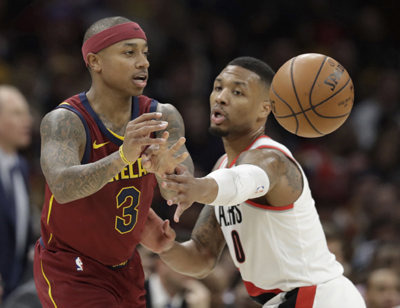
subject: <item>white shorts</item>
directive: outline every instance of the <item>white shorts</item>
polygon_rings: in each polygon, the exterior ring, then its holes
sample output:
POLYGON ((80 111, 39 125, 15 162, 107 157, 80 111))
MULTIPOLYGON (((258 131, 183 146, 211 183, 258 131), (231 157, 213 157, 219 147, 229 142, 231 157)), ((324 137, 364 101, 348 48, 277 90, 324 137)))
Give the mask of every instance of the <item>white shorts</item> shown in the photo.
POLYGON ((263 308, 339 308, 366 308, 366 305, 361 295, 352 282, 344 276, 339 277, 320 285, 300 288, 289 292, 282 292, 263 305, 263 308))

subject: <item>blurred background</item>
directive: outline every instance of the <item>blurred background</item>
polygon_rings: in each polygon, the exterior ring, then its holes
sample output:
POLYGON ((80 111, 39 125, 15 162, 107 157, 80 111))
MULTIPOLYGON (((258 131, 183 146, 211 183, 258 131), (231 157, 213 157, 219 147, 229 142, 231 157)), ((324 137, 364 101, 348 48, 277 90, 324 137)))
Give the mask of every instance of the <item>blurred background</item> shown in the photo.
MULTIPOLYGON (((365 297, 373 297, 373 272, 383 275, 386 288, 378 288, 378 298, 384 298, 383 291, 392 299, 383 304, 370 299, 367 306, 380 308, 400 305, 399 285, 400 265, 400 33, 400 1, 382 0, 272 0, 266 1, 208 0, 0 0, 0 84, 15 85, 27 99, 33 119, 32 141, 30 146, 21 151, 29 166, 30 200, 34 239, 40 238, 40 214, 44 198, 44 178, 39 164, 40 148, 39 124, 43 116, 67 98, 90 88, 90 76, 82 60, 81 47, 84 33, 91 24, 104 17, 123 16, 139 23, 146 33, 149 42, 150 78, 144 94, 161 102, 173 104, 182 114, 186 127, 187 147, 194 161, 198 177, 208 173, 223 152, 222 142, 208 133, 209 119, 209 97, 214 79, 229 61, 239 56, 253 56, 265 61, 276 71, 286 61, 299 54, 312 52, 325 54, 339 61, 349 72, 355 86, 355 104, 348 120, 335 132, 322 138, 308 139, 297 137, 285 131, 275 120, 271 113, 267 125, 266 134, 287 146, 302 165, 308 177, 319 215, 323 223, 331 250, 345 267, 345 275, 355 283, 365 297), (389 278, 380 272, 381 268, 389 269, 389 278)), ((228 257, 223 256, 215 274, 219 279, 209 279, 203 282, 210 291, 214 301, 210 307, 253 307, 243 290, 238 273, 228 257)), ((183 214, 180 224, 172 224, 182 238, 188 238, 202 206, 198 204, 183 214)), ((157 191, 153 207, 161 217, 172 219, 175 208, 168 207, 157 191)), ((143 251, 144 263, 149 275, 157 270, 155 257, 143 251)))

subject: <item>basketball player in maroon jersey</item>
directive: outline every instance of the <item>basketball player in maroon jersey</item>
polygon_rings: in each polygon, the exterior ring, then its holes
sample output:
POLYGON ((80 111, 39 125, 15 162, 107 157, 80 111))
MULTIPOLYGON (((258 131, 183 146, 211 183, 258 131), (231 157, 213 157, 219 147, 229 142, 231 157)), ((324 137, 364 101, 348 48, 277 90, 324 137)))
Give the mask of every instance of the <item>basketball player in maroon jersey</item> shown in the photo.
MULTIPOLYGON (((139 25, 123 17, 112 17, 95 22, 86 32, 82 49, 83 57, 92 77, 92 85, 89 91, 68 98, 54 110, 45 116, 41 124, 42 149, 41 154, 41 166, 46 179, 45 201, 41 219, 41 239, 36 243, 34 270, 36 285, 39 297, 44 308, 55 307, 61 308, 78 307, 92 308, 145 307, 144 290, 144 276, 140 258, 135 246, 141 241, 141 233, 149 213, 154 189, 162 174, 172 174, 178 162, 185 164, 188 169, 193 171, 193 164, 186 151, 182 118, 173 106, 160 103, 141 94, 147 82, 149 64, 147 38, 139 25), (141 155, 147 146, 158 147, 158 151, 152 153, 152 165, 146 170, 141 161, 141 155)), ((163 197, 168 199, 176 193, 160 187, 163 197)))

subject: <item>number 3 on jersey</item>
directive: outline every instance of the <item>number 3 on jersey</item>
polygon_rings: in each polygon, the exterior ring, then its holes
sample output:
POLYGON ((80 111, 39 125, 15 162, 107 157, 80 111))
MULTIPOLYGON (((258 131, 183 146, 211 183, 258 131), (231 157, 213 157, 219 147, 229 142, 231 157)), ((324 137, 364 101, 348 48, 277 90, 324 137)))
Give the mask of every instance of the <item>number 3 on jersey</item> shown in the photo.
POLYGON ((119 193, 116 198, 117 204, 117 209, 122 208, 122 216, 116 216, 115 227, 118 232, 122 234, 128 233, 135 227, 137 220, 137 216, 138 212, 137 208, 139 204, 140 196, 140 192, 134 187, 124 187, 119 193))

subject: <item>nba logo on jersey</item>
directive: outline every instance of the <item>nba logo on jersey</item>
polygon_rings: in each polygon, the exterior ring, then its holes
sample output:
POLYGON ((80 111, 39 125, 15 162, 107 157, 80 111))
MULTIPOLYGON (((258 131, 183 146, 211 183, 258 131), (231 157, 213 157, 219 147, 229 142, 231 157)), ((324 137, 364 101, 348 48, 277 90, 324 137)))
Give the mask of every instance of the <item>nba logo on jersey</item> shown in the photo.
POLYGON ((83 271, 83 263, 80 257, 76 257, 75 261, 76 265, 77 271, 83 271))
POLYGON ((260 193, 264 191, 264 186, 261 186, 257 188, 256 193, 260 193))

